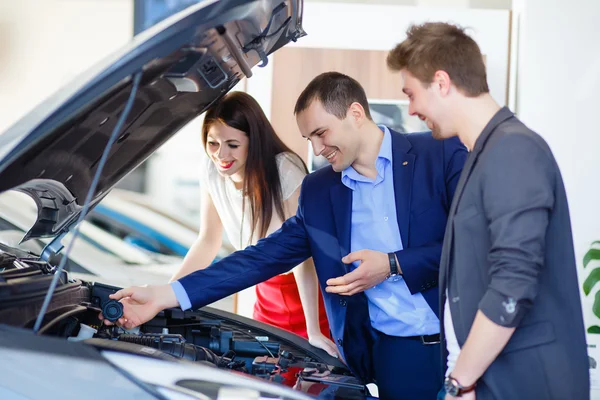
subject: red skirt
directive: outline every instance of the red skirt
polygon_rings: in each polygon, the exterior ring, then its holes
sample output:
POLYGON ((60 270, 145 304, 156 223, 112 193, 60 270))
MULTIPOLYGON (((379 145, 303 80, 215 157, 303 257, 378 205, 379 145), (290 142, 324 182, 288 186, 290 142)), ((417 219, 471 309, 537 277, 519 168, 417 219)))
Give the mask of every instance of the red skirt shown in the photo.
MULTIPOLYGON (((256 285, 256 290, 257 300, 254 307, 253 315, 254 319, 280 328, 294 333, 308 339, 305 319, 297 285, 293 273, 289 273, 276 276, 266 281, 256 285)), ((321 331, 326 337, 330 338, 330 332, 329 325, 320 289, 318 294, 319 308, 319 320, 321 331)))

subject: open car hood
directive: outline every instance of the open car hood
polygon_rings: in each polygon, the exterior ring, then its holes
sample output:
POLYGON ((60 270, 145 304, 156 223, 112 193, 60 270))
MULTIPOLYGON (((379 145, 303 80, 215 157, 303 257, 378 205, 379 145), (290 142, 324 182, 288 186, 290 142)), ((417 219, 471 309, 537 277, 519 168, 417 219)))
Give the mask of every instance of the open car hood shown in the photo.
POLYGON ((229 91, 239 80, 252 75, 251 67, 268 62, 266 56, 291 41, 305 35, 302 26, 302 0, 205 0, 170 17, 133 38, 130 44, 91 69, 36 108, 0 136, 0 192, 16 188, 32 197, 38 207, 38 218, 23 240, 40 237, 53 237, 65 232, 78 218, 103 151, 130 95, 134 72, 143 71, 141 82, 131 109, 116 141, 112 147, 91 202, 91 208, 102 199, 118 181, 139 165, 181 128, 229 91))

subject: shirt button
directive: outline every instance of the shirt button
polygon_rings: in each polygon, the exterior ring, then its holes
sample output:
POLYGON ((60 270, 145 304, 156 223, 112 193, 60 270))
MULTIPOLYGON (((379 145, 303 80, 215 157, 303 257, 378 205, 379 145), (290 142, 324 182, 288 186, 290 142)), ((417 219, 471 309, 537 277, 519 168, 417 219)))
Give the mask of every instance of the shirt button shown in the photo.
POLYGON ((338 337, 337 342, 340 347, 343 347, 343 340, 340 338, 339 339, 338 337))
POLYGON ((388 216, 384 217, 384 221, 388 221, 388 217, 386 217, 388 216))

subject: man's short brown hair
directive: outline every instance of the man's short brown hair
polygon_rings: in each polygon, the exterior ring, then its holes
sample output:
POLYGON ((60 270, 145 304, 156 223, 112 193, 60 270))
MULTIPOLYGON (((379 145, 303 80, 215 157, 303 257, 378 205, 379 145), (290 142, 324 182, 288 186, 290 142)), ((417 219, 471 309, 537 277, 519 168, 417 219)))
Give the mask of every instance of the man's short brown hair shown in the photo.
POLYGON ((351 104, 355 102, 359 103, 363 108, 368 119, 371 119, 366 93, 358 81, 348 76, 338 72, 327 72, 319 75, 312 80, 300 95, 296 103, 294 111, 295 115, 307 109, 314 100, 318 100, 326 111, 341 120, 345 118, 351 104))
POLYGON ((461 27, 452 24, 436 22, 410 26, 407 32, 407 38, 396 46, 387 56, 387 64, 390 69, 395 71, 406 70, 426 85, 432 83, 435 71, 442 70, 447 72, 454 85, 466 96, 473 97, 489 92, 484 61, 478 45, 461 27))

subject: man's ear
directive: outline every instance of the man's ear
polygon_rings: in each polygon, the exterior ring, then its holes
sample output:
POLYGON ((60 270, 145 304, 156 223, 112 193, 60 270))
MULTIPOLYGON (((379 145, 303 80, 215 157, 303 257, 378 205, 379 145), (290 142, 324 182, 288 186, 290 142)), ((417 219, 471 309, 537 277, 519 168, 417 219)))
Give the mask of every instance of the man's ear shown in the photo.
POLYGON ((439 92, 443 97, 447 96, 450 92, 451 87, 452 83, 448 73, 443 70, 437 70, 434 75, 432 84, 439 92))
POLYGON ((350 106, 347 113, 347 119, 348 117, 352 118, 352 121, 356 123, 360 127, 367 119, 365 111, 363 107, 360 103, 356 102, 353 102, 350 106))

